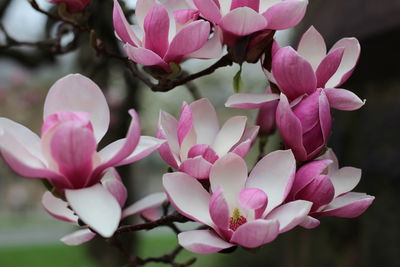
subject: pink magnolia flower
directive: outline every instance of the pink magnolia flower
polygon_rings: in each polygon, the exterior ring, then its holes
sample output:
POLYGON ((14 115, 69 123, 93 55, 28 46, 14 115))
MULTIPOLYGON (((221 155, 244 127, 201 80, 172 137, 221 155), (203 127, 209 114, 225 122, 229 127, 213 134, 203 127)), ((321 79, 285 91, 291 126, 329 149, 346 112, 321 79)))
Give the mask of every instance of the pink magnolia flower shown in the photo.
POLYGON ((96 230, 105 237, 111 233, 119 219, 114 208, 121 212, 116 199, 106 190, 98 184, 107 168, 128 164, 147 156, 161 145, 163 141, 153 137, 140 136, 140 122, 138 116, 134 110, 129 110, 132 120, 126 138, 115 141, 96 153, 97 145, 107 131, 109 123, 109 110, 104 96, 99 87, 89 79, 78 74, 65 76, 59 80, 51 87, 46 98, 44 108, 44 120, 41 138, 27 128, 6 118, 0 118, 0 150, 3 157, 10 167, 19 175, 30 178, 46 178, 59 194, 66 196, 75 212, 84 219, 84 213, 95 216, 99 214, 108 215, 110 221, 109 228, 103 228, 101 224, 96 230), (94 200, 107 199, 107 201, 102 201, 103 205, 92 205, 94 200), (85 209, 89 202, 91 209, 85 209), (80 211, 82 207, 82 215, 80 211))
MULTIPOLYGON (((80 193, 72 190, 66 190, 66 201, 56 197, 50 192, 45 192, 42 198, 42 204, 46 211, 52 216, 57 219, 71 223, 78 226, 84 221, 87 225, 83 229, 76 231, 61 238, 62 242, 68 245, 79 245, 90 240, 96 236, 97 229, 103 229, 98 224, 108 224, 110 214, 100 213, 95 216, 91 212, 83 211, 83 209, 93 209, 92 203, 96 203, 96 205, 107 205, 107 198, 91 198, 91 202, 84 199, 79 200, 86 203, 86 206, 80 206, 79 210, 73 210, 75 202, 80 201, 75 198, 70 199, 71 194, 78 194, 80 193)), ((136 214, 143 214, 146 218, 146 214, 151 213, 160 206, 166 199, 165 193, 153 193, 138 201, 123 210, 121 214, 116 211, 124 208, 127 197, 127 191, 118 174, 114 168, 110 168, 105 173, 99 183, 94 186, 99 190, 107 191, 117 200, 119 207, 114 209, 115 216, 119 218, 114 230, 105 236, 103 231, 97 233, 107 237, 111 236, 114 232, 120 221, 128 216, 136 214)))
POLYGON ((157 138, 167 139, 167 142, 160 146, 159 152, 164 161, 174 168, 200 179, 208 178, 211 166, 215 163, 216 160, 229 152, 233 152, 242 157, 247 154, 258 132, 259 126, 246 127, 247 118, 243 116, 237 116, 230 118, 220 129, 216 112, 214 108, 208 99, 203 98, 194 102, 189 105, 184 102, 179 121, 169 114, 162 111, 160 114, 157 138))
POLYGON ((294 26, 298 24, 304 16, 308 4, 308 0, 250 0, 193 0, 201 15, 205 18, 221 28, 224 34, 224 42, 230 45, 236 41, 233 41, 239 37, 246 36, 266 29, 277 30, 283 30, 294 26))
POLYGON ((214 253, 237 245, 249 248, 257 247, 272 241, 281 233, 288 231, 304 221, 311 208, 312 203, 307 201, 299 200, 282 204, 290 190, 295 175, 296 163, 290 150, 272 152, 260 160, 248 176, 247 167, 245 161, 234 153, 230 153, 216 161, 211 170, 210 177, 210 194, 199 182, 189 175, 180 172, 165 174, 163 178, 163 184, 169 199, 178 211, 187 217, 210 227, 210 230, 197 230, 180 233, 178 236, 179 244, 190 251, 201 254, 214 253))
POLYGON ((337 158, 330 148, 322 157, 317 160, 311 162, 304 165, 297 171, 291 192, 287 199, 292 201, 300 199, 314 202, 308 218, 303 222, 303 226, 307 228, 313 228, 319 225, 319 221, 316 218, 323 216, 334 216, 346 218, 353 218, 360 215, 370 206, 375 197, 363 193, 351 192, 359 182, 361 177, 361 169, 350 167, 344 167, 339 169, 337 158))
POLYGON ((185 9, 172 9, 170 5, 165 6, 156 0, 138 0, 136 6, 135 12, 138 25, 130 25, 126 19, 120 6, 117 0, 114 0, 113 20, 115 31, 120 40, 125 43, 124 47, 129 58, 133 61, 146 66, 156 66, 160 67, 167 72, 171 71, 169 63, 173 62, 177 64, 189 58, 193 58, 206 59, 218 57, 222 51, 222 46, 219 33, 215 32, 214 37, 209 40, 210 32, 210 23, 203 20, 199 20, 198 11, 189 8, 185 9))
POLYGON ((360 50, 359 42, 354 38, 343 38, 336 43, 327 54, 324 40, 314 27, 310 27, 308 31, 303 34, 298 46, 297 51, 290 47, 278 48, 273 55, 272 62, 272 78, 270 75, 270 81, 278 85, 282 93, 286 95, 290 102, 299 97, 305 95, 309 95, 315 92, 317 88, 323 88, 328 99, 331 107, 340 110, 356 110, 365 103, 353 93, 344 89, 336 88, 344 83, 349 77, 353 71, 359 58, 360 50))
POLYGON ((299 102, 290 104, 284 94, 282 94, 276 112, 276 124, 281 134, 286 147, 291 148, 297 160, 302 161, 310 160, 318 155, 327 143, 331 130, 332 121, 331 123, 330 105, 324 90, 319 89, 299 102))
POLYGON ((69 11, 72 12, 76 12, 83 11, 91 2, 91 0, 47 0, 50 2, 56 4, 64 3, 69 11))

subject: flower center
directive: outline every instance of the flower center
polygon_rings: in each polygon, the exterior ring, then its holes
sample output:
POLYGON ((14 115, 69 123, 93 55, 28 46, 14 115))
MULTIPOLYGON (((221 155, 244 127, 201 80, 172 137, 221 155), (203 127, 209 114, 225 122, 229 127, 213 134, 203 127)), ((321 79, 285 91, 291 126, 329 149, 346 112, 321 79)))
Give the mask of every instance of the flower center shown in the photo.
POLYGON ((229 224, 229 228, 234 231, 236 231, 237 228, 243 224, 247 222, 247 219, 243 216, 240 215, 240 212, 238 208, 235 208, 231 217, 230 216, 229 224))

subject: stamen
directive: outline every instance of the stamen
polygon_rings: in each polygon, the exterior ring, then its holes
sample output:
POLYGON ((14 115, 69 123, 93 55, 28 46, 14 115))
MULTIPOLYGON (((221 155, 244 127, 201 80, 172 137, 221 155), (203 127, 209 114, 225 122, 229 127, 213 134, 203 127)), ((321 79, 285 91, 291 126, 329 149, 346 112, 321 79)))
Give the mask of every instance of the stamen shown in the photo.
POLYGON ((243 224, 247 222, 247 219, 243 216, 240 215, 240 212, 238 208, 235 208, 233 211, 232 217, 230 218, 229 223, 229 228, 234 231, 236 231, 237 228, 243 224))

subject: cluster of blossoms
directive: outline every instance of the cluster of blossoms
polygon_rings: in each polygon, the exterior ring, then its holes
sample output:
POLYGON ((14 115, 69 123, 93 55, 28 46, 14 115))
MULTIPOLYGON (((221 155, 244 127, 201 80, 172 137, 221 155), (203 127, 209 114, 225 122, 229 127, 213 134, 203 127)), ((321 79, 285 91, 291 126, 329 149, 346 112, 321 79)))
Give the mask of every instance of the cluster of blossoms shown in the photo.
MULTIPOLYGON (((0 118, 0 150, 4 159, 15 172, 24 177, 46 179, 52 189, 43 195, 42 203, 47 212, 55 218, 79 225, 82 229, 61 239, 67 244, 75 245, 88 241, 97 234, 107 238, 113 236, 123 218, 139 213, 149 220, 157 220, 160 215, 154 210, 168 199, 178 212, 189 219, 205 225, 208 229, 183 232, 178 235, 179 244, 192 252, 204 254, 217 252, 235 246, 254 248, 273 241, 278 235, 298 226, 310 229, 319 226, 321 216, 357 217, 369 207, 375 197, 352 191, 361 179, 361 170, 353 167, 340 168, 335 155, 327 146, 332 124, 330 108, 349 111, 359 109, 365 103, 352 92, 339 88, 350 76, 356 65, 360 52, 359 42, 353 38, 340 39, 328 52, 322 36, 312 27, 301 37, 297 51, 290 47, 281 47, 273 38, 274 32, 296 26, 304 16, 308 2, 304 0, 159 0, 138 0, 136 4, 136 25, 129 24, 119 3, 115 0, 113 14, 115 33, 124 44, 124 48, 129 59, 167 77, 182 62, 190 58, 207 59, 219 57, 225 44, 235 63, 262 61, 262 66, 270 85, 263 94, 234 94, 225 102, 227 107, 246 109, 259 109, 257 125, 247 126, 247 118, 243 116, 231 117, 220 127, 216 111, 210 101, 204 98, 189 104, 183 103, 179 120, 161 110, 156 137, 142 136, 138 114, 133 110, 128 111, 132 118, 126 137, 116 141, 97 152, 97 145, 108 130, 110 113, 105 98, 100 89, 89 79, 78 74, 69 75, 56 82, 49 91, 44 106, 44 119, 40 137, 21 125, 5 118, 0 118), (114 167, 133 163, 156 151, 175 172, 164 174, 162 181, 166 193, 154 193, 126 208, 127 190, 114 167), (286 149, 275 151, 261 158, 249 173, 244 159, 259 134, 271 134, 277 127, 286 149)), ((90 1, 51 1, 67 3, 71 11, 83 9, 90 1)))

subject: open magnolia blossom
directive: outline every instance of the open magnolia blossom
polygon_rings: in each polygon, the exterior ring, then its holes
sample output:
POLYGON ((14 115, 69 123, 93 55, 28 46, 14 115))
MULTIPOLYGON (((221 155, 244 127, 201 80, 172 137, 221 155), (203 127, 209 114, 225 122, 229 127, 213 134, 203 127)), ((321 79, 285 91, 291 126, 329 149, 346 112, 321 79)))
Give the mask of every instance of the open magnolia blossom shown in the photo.
POLYGON ((292 201, 301 199, 314 202, 309 216, 301 225, 307 228, 313 228, 319 225, 319 221, 316 218, 323 216, 334 216, 346 218, 353 218, 360 215, 372 204, 374 197, 363 193, 351 192, 359 182, 361 178, 361 170, 353 167, 344 167, 339 169, 337 158, 331 149, 328 149, 326 153, 316 160, 303 165, 297 172, 293 186, 287 200, 292 201))
POLYGON ((104 190, 109 192, 118 201, 119 208, 115 207, 115 216, 111 217, 109 213, 104 213, 99 210, 95 213, 90 211, 94 205, 103 206, 108 205, 108 198, 92 198, 89 203, 83 199, 81 201, 87 203, 86 207, 79 206, 76 210, 74 209, 77 199, 73 198, 69 201, 71 194, 79 194, 79 191, 71 192, 66 189, 66 201, 56 197, 49 191, 45 192, 42 198, 42 205, 49 214, 57 219, 71 223, 77 226, 83 223, 87 224, 80 230, 76 231, 61 238, 62 242, 68 245, 79 245, 90 240, 95 237, 97 233, 105 237, 110 237, 116 229, 120 221, 128 216, 136 214, 140 214, 149 220, 157 219, 152 216, 166 199, 165 193, 153 193, 125 208, 122 213, 117 211, 124 207, 127 197, 127 191, 118 174, 114 168, 110 168, 104 174, 99 184, 94 185, 91 190, 104 190), (103 231, 108 228, 113 229, 108 232, 103 231), (114 217, 117 217, 117 224, 114 217), (108 225, 114 225, 111 227, 108 225))
POLYGON ((246 127, 247 118, 244 116, 235 116, 231 118, 220 128, 216 112, 214 108, 208 99, 203 98, 190 104, 183 103, 179 121, 169 114, 161 110, 159 121, 157 137, 168 140, 158 150, 162 158, 172 167, 200 179, 205 179, 209 177, 211 167, 217 159, 231 152, 243 157, 247 154, 253 142, 257 135, 259 127, 257 126, 246 127))
POLYGON ((156 0, 137 0, 135 12, 138 25, 130 25, 126 19, 120 6, 117 0, 114 0, 113 20, 115 31, 120 40, 125 43, 124 47, 129 58, 133 61, 146 66, 157 66, 168 72, 172 71, 169 63, 179 63, 189 58, 207 59, 219 57, 222 52, 221 34, 215 30, 213 37, 209 39, 211 27, 209 22, 199 19, 198 11, 190 8, 190 6, 185 7, 179 6, 179 10, 177 6, 167 3, 163 4, 156 0))
POLYGON ((64 3, 69 11, 72 12, 78 12, 84 10, 91 2, 91 0, 47 0, 50 2, 55 4, 59 4, 64 3))
POLYGON ((234 153, 230 153, 217 160, 210 170, 210 193, 205 189, 198 180, 184 173, 180 172, 165 174, 163 178, 163 185, 170 201, 181 214, 202 224, 209 226, 211 230, 196 230, 180 233, 178 236, 179 244, 193 252, 203 254, 214 253, 237 245, 249 248, 254 248, 272 241, 281 233, 288 231, 304 221, 312 206, 312 202, 301 200, 283 203, 291 189, 296 169, 296 162, 290 150, 272 152, 260 160, 248 176, 247 166, 244 160, 234 153))
MULTIPOLYGON (((65 76, 52 86, 47 95, 44 107, 44 120, 41 138, 27 128, 6 118, 0 118, 0 150, 3 157, 10 167, 19 175, 30 178, 46 178, 57 193, 67 197, 73 209, 79 214, 80 206, 84 209, 89 204, 88 212, 108 214, 114 219, 114 224, 118 223, 120 217, 115 215, 115 209, 120 210, 117 200, 106 190, 102 186, 97 186, 107 168, 129 164, 145 157, 158 148, 164 141, 153 137, 139 136, 141 131, 139 118, 134 110, 128 111, 133 118, 126 137, 114 142, 97 152, 97 145, 107 131, 109 124, 109 109, 104 96, 100 88, 88 78, 78 74, 65 76), (109 199, 107 206, 93 205, 99 199, 109 199)), ((113 227, 104 229, 104 236, 108 235, 113 227)), ((103 230, 96 229, 99 233, 103 230)))

